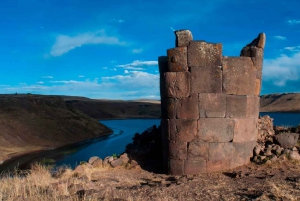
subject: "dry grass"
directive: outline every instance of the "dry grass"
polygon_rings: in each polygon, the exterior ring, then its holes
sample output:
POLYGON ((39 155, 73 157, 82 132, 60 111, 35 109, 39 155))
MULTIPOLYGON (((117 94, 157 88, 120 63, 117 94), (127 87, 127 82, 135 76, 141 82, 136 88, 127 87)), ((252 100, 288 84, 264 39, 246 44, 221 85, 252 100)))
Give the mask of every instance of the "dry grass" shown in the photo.
POLYGON ((243 176, 235 178, 228 177, 222 173, 202 174, 186 177, 174 176, 151 173, 140 169, 110 168, 92 168, 87 165, 82 166, 81 172, 74 171, 69 168, 62 168, 61 174, 52 175, 47 167, 36 164, 27 172, 19 172, 16 176, 4 175, 0 176, 0 200, 17 201, 36 201, 45 200, 49 201, 70 200, 78 201, 95 200, 127 200, 131 201, 140 200, 146 201, 151 200, 166 201, 185 200, 257 200, 299 200, 300 194, 300 185, 299 162, 286 160, 270 164, 261 165, 251 164, 235 171, 240 171, 248 172, 249 176, 243 176), (295 178, 296 181, 286 180, 287 177, 295 178), (169 182, 169 186, 165 184, 169 182))

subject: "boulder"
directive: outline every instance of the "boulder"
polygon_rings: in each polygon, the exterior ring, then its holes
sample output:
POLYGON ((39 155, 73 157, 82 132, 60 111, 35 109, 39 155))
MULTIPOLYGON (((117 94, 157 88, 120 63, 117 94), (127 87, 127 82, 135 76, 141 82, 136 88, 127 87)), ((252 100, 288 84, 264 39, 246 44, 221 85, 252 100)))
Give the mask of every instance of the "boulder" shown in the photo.
POLYGON ((115 168, 116 167, 121 166, 125 163, 124 162, 122 158, 119 158, 110 162, 111 166, 115 168))
POLYGON ((89 164, 93 165, 94 162, 100 158, 98 156, 94 156, 90 158, 88 162, 89 164))
POLYGON ((98 159, 94 161, 92 165, 94 169, 95 168, 98 168, 103 167, 103 162, 101 158, 98 158, 98 159))
POLYGON ((295 147, 295 146, 297 143, 299 138, 299 134, 295 133, 283 133, 279 134, 274 136, 274 137, 277 142, 278 142, 281 147, 286 148, 291 148, 295 147))

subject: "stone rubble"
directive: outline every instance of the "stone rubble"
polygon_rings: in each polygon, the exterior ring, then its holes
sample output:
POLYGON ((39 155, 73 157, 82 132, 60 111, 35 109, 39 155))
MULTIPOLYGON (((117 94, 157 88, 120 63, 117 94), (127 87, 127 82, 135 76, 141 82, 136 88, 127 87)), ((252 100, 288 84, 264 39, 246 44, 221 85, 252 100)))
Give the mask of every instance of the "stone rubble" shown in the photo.
POLYGON ((259 131, 258 132, 258 137, 257 144, 253 150, 253 154, 252 161, 258 164, 268 163, 269 164, 280 159, 284 159, 282 160, 289 159, 300 160, 298 138, 299 140, 299 133, 291 133, 288 131, 295 131, 297 127, 293 128, 287 128, 279 126, 273 126, 273 119, 266 115, 267 116, 260 117, 258 127, 259 131))

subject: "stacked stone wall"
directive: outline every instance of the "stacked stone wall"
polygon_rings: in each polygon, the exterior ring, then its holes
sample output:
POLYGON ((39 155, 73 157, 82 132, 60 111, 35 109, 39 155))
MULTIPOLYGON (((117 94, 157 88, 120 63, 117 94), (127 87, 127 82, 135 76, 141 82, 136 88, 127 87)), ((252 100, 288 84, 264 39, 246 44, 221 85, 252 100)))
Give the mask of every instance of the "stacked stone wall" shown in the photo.
POLYGON ((261 34, 243 49, 240 57, 222 57, 222 44, 217 44, 194 40, 191 32, 187 30, 175 31, 177 47, 167 50, 167 56, 159 57, 161 102, 162 116, 162 132, 165 168, 171 174, 180 175, 212 172, 236 167, 248 163, 253 153, 253 149, 256 143, 258 132, 257 126, 259 114, 259 95, 260 95, 263 54, 265 39, 265 34, 261 34))

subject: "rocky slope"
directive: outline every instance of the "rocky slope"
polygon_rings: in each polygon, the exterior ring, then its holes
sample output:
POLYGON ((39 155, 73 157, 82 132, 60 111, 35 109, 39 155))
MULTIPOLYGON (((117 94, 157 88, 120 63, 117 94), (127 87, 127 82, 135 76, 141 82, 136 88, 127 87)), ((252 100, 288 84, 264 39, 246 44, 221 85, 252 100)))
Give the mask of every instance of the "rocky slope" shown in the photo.
POLYGON ((300 93, 286 93, 282 94, 275 94, 265 95, 261 96, 260 103, 261 107, 260 111, 263 112, 300 112, 300 93))
POLYGON ((111 133, 112 130, 101 124, 96 120, 77 110, 66 104, 66 103, 61 97, 55 96, 47 96, 29 95, 0 95, 0 162, 12 156, 37 150, 61 146, 97 137, 111 133))

